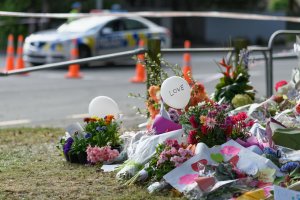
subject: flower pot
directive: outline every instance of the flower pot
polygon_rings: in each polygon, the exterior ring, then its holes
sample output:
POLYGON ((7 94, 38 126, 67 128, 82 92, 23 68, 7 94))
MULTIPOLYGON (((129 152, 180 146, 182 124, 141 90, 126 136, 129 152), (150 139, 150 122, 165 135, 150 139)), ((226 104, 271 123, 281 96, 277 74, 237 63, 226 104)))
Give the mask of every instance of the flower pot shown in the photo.
POLYGON ((86 164, 87 162, 87 153, 85 152, 79 152, 81 153, 77 154, 79 163, 78 161, 78 163, 82 164, 86 164))
POLYGON ((70 159, 68 153, 66 154, 67 153, 63 153, 65 158, 67 162, 70 162, 70 159))
POLYGON ((86 164, 87 162, 87 153, 85 152, 81 152, 78 154, 70 154, 69 152, 69 160, 66 160, 72 163, 86 164))
POLYGON ((69 152, 69 162, 74 163, 78 163, 79 161, 78 162, 78 158, 77 154, 70 154, 69 152))

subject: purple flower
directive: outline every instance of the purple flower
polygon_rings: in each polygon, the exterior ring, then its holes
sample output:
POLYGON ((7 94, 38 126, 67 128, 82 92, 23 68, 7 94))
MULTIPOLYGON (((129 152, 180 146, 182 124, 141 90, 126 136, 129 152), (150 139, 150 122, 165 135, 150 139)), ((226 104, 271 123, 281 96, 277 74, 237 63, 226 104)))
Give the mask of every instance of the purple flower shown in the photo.
POLYGON ((229 106, 226 104, 222 104, 222 106, 221 106, 223 110, 226 110, 229 106))
POLYGON ((288 172, 289 173, 296 169, 298 166, 299 168, 299 163, 297 162, 289 162, 285 164, 280 168, 280 171, 284 172, 288 172))
POLYGON ((63 151, 66 156, 68 152, 69 152, 74 141, 72 137, 69 137, 66 141, 63 147, 63 151))
POLYGON ((168 112, 171 120, 176 123, 180 122, 179 121, 179 116, 178 112, 174 109, 170 108, 168 112))
POLYGON ((208 112, 207 117, 211 118, 215 118, 217 115, 217 111, 215 110, 208 112))
POLYGON ((225 118, 224 125, 225 128, 229 126, 232 126, 233 124, 232 118, 229 116, 228 116, 225 118))

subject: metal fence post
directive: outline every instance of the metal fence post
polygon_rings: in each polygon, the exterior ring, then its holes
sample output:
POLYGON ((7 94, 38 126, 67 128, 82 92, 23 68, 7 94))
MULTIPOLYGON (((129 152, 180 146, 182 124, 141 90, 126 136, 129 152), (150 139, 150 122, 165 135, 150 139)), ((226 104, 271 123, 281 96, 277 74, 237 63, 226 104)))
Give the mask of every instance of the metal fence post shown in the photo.
POLYGON ((268 97, 272 96, 273 92, 273 49, 271 48, 270 47, 269 52, 268 65, 266 67, 266 81, 267 97, 268 97))

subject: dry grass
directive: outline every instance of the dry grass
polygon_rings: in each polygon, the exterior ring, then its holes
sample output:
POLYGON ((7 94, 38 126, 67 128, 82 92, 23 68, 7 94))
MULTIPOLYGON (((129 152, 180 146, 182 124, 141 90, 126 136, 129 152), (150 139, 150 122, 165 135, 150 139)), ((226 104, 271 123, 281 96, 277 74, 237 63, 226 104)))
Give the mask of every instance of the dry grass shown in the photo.
POLYGON ((59 137, 65 132, 61 129, 37 128, 20 128, 16 129, 0 129, 0 199, 93 199, 171 199, 172 197, 165 194, 158 194, 152 195, 148 194, 146 189, 138 186, 124 186, 116 181, 114 173, 106 173, 100 172, 95 166, 86 166, 67 163, 56 148, 56 143, 59 137))

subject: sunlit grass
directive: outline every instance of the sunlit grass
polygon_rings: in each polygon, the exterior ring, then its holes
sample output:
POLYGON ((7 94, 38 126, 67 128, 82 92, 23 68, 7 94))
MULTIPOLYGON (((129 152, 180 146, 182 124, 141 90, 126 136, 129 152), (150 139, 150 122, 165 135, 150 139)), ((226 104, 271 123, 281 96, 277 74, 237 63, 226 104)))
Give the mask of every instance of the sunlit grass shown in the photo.
POLYGON ((171 199, 173 197, 162 194, 149 195, 145 187, 133 186, 125 186, 115 180, 115 173, 102 173, 97 167, 72 164, 67 163, 56 148, 56 143, 59 137, 64 134, 64 130, 60 129, 40 128, 19 128, 15 129, 0 129, 0 199, 171 199))

